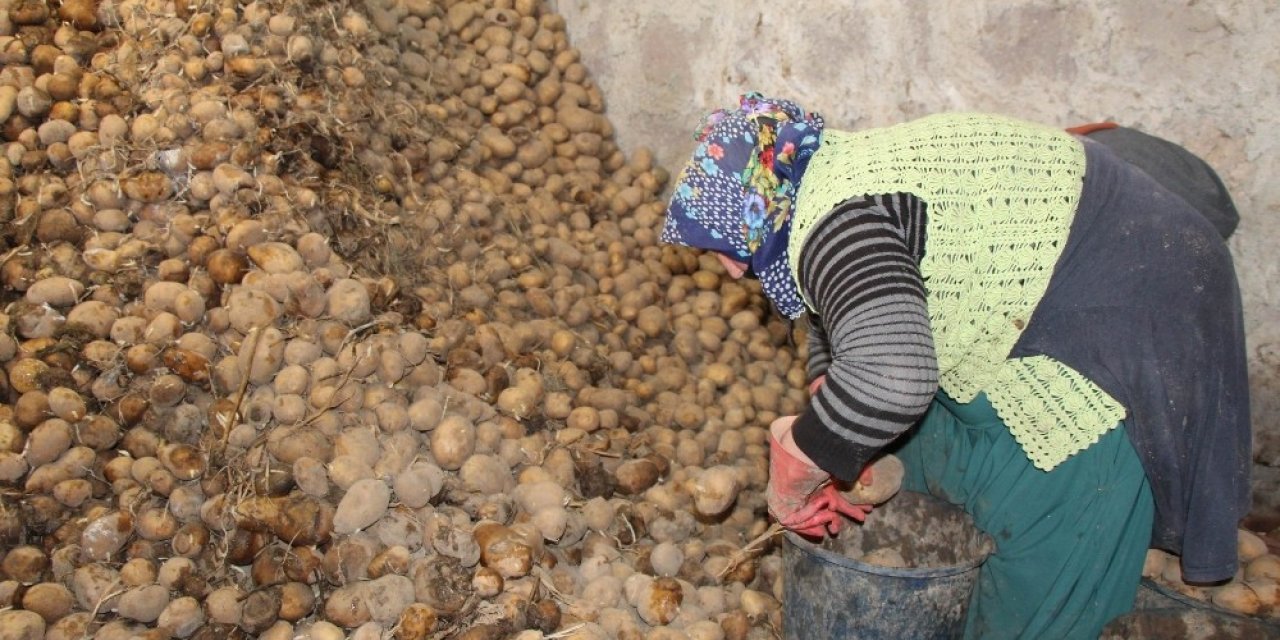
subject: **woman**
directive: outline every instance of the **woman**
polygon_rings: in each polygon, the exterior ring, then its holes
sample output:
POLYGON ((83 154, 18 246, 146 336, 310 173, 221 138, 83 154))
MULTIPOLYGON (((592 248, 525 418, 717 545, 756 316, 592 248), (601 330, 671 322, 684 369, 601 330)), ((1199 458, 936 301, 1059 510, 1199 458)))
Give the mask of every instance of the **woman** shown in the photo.
POLYGON ((1107 621, 1131 608, 1148 545, 1179 552, 1187 580, 1216 582, 1236 572, 1236 526, 1247 510, 1250 439, 1241 307, 1231 259, 1218 231, 1192 206, 1105 146, 1068 132, 999 116, 944 113, 892 127, 853 133, 825 129, 822 119, 790 102, 748 93, 735 110, 714 112, 704 121, 696 151, 677 182, 662 240, 715 252, 732 277, 757 276, 768 299, 789 319, 809 312, 810 405, 801 416, 780 418, 771 427, 769 510, 785 527, 810 536, 837 532, 844 514, 860 521, 870 507, 847 504, 831 486, 831 480, 850 481, 880 451, 893 450, 907 466, 906 488, 932 493, 964 508, 998 545, 982 570, 965 625, 967 637, 1095 638, 1107 621))

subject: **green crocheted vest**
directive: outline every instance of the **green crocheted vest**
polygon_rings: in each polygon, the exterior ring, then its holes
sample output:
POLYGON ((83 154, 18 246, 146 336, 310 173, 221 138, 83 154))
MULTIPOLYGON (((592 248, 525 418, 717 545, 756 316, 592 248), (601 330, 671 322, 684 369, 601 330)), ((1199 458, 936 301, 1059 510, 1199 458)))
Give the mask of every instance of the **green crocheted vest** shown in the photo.
POLYGON ((1077 371, 1048 357, 1007 358, 1047 287, 1056 262, 1065 245, 1082 186, 1085 158, 1082 143, 1063 131, 1000 116, 958 113, 932 116, 891 127, 850 133, 827 129, 800 185, 788 248, 793 276, 798 280, 799 253, 812 228, 840 202, 865 195, 910 192, 927 203, 927 248, 921 264, 942 389, 957 401, 968 402, 983 391, 1036 467, 1048 470, 1093 443, 1126 415, 1120 404, 1077 371))

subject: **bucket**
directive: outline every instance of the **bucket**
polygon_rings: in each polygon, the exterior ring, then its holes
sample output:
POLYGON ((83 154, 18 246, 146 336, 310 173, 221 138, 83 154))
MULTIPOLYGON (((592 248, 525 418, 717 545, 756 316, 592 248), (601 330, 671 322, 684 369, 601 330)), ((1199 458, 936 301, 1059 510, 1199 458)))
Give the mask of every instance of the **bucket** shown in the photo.
POLYGON ((1118 617, 1106 625, 1098 640, 1165 640, 1172 639, 1195 640, 1217 640, 1221 639, 1244 640, 1273 640, 1280 636, 1280 630, 1259 621, 1218 611, 1201 608, 1179 607, 1169 608, 1140 609, 1118 617))
POLYGON ((816 544, 788 531, 783 548, 783 636, 786 640, 835 639, 939 639, 961 637, 969 600, 980 566, 995 547, 991 538, 975 527, 971 517, 956 506, 924 494, 904 491, 871 513, 865 524, 848 526, 837 536, 816 544), (906 568, 879 566, 857 560, 866 553, 888 547, 898 551, 906 562, 906 568))
POLYGON ((1135 599, 1134 612, 1118 618, 1108 625, 1108 629, 1115 625, 1117 633, 1121 631, 1132 633, 1129 637, 1137 639, 1173 637, 1202 638, 1218 637, 1231 638, 1253 637, 1280 638, 1280 621, 1247 616, 1218 606, 1212 603, 1185 595, 1152 579, 1145 577, 1141 580, 1135 599), (1179 636, 1157 635, 1169 629, 1171 624, 1177 629, 1180 624, 1188 629, 1187 634, 1179 636), (1215 636, 1208 632, 1227 629, 1231 633, 1215 636), (1149 630, 1157 634, 1144 634, 1149 630))
POLYGON ((1135 599, 1134 610, 1159 609, 1201 609, 1215 611, 1219 609, 1211 603, 1182 594, 1173 589, 1160 584, 1147 577, 1142 577, 1135 599))

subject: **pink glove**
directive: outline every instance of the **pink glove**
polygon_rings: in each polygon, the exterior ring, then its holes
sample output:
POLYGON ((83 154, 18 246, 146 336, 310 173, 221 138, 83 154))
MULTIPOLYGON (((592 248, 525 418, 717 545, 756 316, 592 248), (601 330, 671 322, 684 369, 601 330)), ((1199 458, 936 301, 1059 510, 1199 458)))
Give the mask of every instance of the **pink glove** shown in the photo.
POLYGON ((817 393, 817 392, 825 382, 825 374, 822 374, 811 381, 808 386, 808 391, 811 396, 817 393))
POLYGON ((788 416, 774 421, 770 428, 770 474, 767 492, 767 500, 770 513, 784 527, 805 536, 821 538, 825 535, 838 533, 844 525, 843 515, 860 522, 864 520, 870 509, 870 505, 855 505, 847 501, 831 482, 831 475, 813 464, 796 446, 791 436, 791 428, 796 416, 788 416))

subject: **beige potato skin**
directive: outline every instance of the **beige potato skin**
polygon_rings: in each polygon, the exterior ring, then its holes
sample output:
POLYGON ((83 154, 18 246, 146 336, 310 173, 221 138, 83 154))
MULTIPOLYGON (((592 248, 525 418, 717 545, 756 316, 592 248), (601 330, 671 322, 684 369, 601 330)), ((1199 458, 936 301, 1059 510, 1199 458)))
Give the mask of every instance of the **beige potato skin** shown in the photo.
POLYGON ((867 504, 874 505, 882 504, 892 498, 900 490, 905 473, 905 469, 900 459, 890 454, 885 454, 871 464, 872 481, 871 485, 864 485, 859 482, 855 482, 850 490, 841 493, 853 503, 863 505, 867 504))

